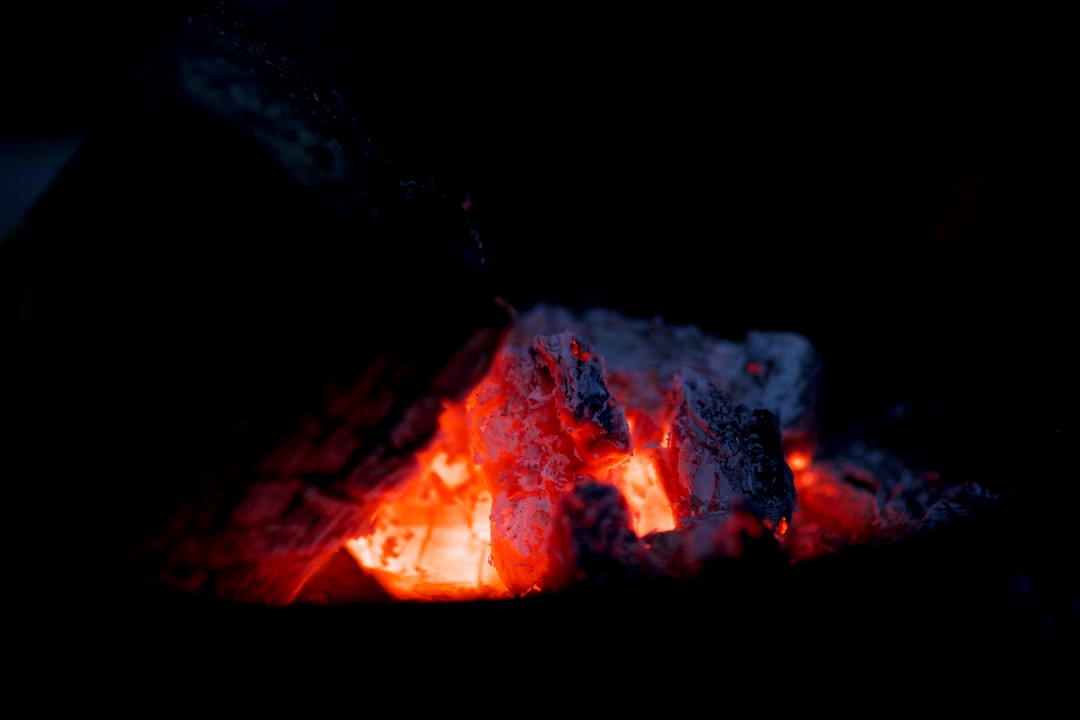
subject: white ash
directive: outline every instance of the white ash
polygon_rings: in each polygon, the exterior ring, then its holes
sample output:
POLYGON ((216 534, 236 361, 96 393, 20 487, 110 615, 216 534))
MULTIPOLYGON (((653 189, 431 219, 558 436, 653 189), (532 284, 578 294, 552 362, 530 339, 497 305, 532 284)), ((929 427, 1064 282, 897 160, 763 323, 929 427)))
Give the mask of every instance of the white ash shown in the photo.
POLYGON ((796 504, 796 491, 793 472, 785 461, 777 418, 768 410, 732 402, 714 385, 693 371, 685 370, 676 376, 675 411, 672 423, 671 449, 674 455, 678 481, 682 486, 673 498, 680 521, 716 514, 729 514, 742 505, 756 507, 757 513, 776 527, 783 521, 790 521, 796 504))
POLYGON ((552 531, 550 519, 552 508, 568 486, 581 476, 601 476, 632 454, 630 431, 622 408, 608 392, 602 360, 585 341, 567 333, 536 336, 521 346, 506 345, 497 356, 491 374, 477 386, 469 416, 476 461, 480 464, 494 501, 491 517, 492 561, 505 585, 515 595, 522 595, 541 583, 547 573, 547 549, 552 531))
POLYGON ((736 402, 753 408, 765 408, 777 416, 786 440, 802 439, 809 448, 817 444, 821 425, 822 360, 815 347, 807 338, 795 332, 752 330, 739 342, 720 338, 692 325, 671 325, 658 316, 648 319, 631 317, 609 308, 595 308, 576 313, 564 306, 541 303, 517 314, 507 342, 512 345, 528 345, 534 336, 568 331, 588 340, 605 361, 612 390, 626 404, 654 410, 662 405, 664 396, 673 389, 674 376, 685 370, 696 372, 736 402))

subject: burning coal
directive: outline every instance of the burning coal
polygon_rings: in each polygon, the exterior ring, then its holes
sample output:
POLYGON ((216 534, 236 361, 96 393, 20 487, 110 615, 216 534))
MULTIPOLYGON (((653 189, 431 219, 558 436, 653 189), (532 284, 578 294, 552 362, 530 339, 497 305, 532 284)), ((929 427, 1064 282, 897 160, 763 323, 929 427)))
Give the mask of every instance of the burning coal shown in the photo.
POLYGON ((794 563, 858 543, 887 542, 963 511, 968 498, 981 488, 944 488, 936 474, 912 471, 885 451, 857 445, 820 458, 822 362, 809 340, 791 332, 751 331, 741 343, 713 337, 695 327, 631 318, 603 308, 576 314, 561 306, 539 305, 518 316, 489 373, 464 400, 445 407, 436 437, 418 456, 417 472, 387 492, 375 515, 371 533, 348 541, 347 550, 393 599, 426 601, 516 597, 588 584, 693 576, 719 561, 739 558, 750 544, 765 546, 794 563))

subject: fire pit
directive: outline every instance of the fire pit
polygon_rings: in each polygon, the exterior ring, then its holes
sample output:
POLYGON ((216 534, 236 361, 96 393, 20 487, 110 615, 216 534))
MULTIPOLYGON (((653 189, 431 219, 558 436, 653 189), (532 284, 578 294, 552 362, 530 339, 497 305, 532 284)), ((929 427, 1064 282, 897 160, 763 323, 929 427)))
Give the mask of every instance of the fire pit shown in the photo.
MULTIPOLYGON (((571 178, 510 193, 496 182, 462 193, 366 130, 368 117, 312 77, 255 24, 224 2, 196 15, 141 71, 13 234, 3 240, 3 475, 15 479, 18 573, 33 600, 149 607, 174 619, 181 634, 211 616, 263 629, 270 623, 341 626, 343 613, 450 634, 476 624, 524 623, 541 632, 621 638, 625 628, 594 623, 599 613, 651 613, 692 624, 707 616, 753 624, 763 645, 855 635, 885 619, 895 633, 946 625, 964 642, 983 648, 1005 642, 1036 649, 1075 643, 1076 597, 1066 588, 1062 512, 1075 498, 1073 424, 1062 410, 1075 400, 1061 314, 1067 266, 1027 252, 1011 269, 1037 282, 1038 312, 1005 330, 993 324, 1015 310, 986 279, 1003 266, 972 246, 1025 228, 1006 206, 1012 173, 963 164, 946 174, 955 183, 906 213, 865 191, 840 215, 821 189, 763 200, 722 230, 703 224, 711 197, 650 165, 622 183, 571 178), (917 220, 930 227, 925 258, 904 245, 917 220), (842 243, 820 240, 823 219, 839 217, 842 243), (581 199, 620 210, 576 220, 581 199)), ((758 169, 734 199, 758 198, 766 175, 758 169)), ((860 181, 830 175, 831 187, 856 192, 860 181)))

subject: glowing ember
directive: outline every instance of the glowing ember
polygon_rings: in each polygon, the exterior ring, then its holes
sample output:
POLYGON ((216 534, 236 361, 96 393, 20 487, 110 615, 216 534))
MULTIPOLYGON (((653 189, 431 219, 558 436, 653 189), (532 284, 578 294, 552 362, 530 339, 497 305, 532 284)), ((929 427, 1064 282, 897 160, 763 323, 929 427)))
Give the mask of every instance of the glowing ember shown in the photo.
POLYGON ((346 543, 351 556, 394 598, 412 600, 459 600, 513 597, 609 579, 692 576, 713 559, 739 557, 745 543, 770 539, 794 562, 856 543, 889 539, 916 531, 933 504, 957 499, 880 453, 876 457, 815 459, 819 418, 820 361, 809 342, 792 333, 752 333, 743 344, 720 340, 693 328, 635 320, 601 309, 577 316, 562 308, 542 305, 515 319, 515 327, 489 373, 462 402, 445 407, 437 436, 419 457, 416 473, 384 496, 371 533, 346 543))
POLYGON ((372 573, 388 592, 399 599, 457 600, 507 596, 507 589, 489 562, 491 497, 468 451, 464 429, 464 406, 448 407, 441 417, 438 438, 419 458, 420 469, 397 489, 388 493, 379 510, 373 533, 347 542, 346 547, 362 566, 372 573))

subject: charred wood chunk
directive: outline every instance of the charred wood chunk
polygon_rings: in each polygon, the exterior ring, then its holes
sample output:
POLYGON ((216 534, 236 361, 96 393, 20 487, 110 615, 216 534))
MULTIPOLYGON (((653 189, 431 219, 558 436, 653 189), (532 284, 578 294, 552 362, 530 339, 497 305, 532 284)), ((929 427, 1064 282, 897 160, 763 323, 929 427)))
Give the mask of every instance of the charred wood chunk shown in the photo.
POLYGON ((736 402, 755 408, 765 408, 778 417, 786 446, 811 452, 818 442, 822 419, 822 359, 809 339, 792 332, 750 330, 742 342, 719 338, 692 325, 673 325, 660 318, 645 319, 626 316, 615 309, 595 307, 579 313, 555 304, 540 303, 517 315, 510 342, 521 342, 535 334, 570 330, 587 339, 605 357, 609 386, 625 405, 655 413, 667 403, 667 396, 674 388, 674 377, 686 368, 698 373, 736 402))
POLYGON ((945 481, 937 471, 919 471, 907 465, 891 451, 861 442, 851 442, 844 446, 843 453, 830 454, 816 460, 800 477, 798 509, 790 532, 781 540, 786 552, 793 561, 800 561, 857 545, 875 545, 889 543, 904 537, 941 528, 953 522, 993 508, 997 498, 977 483, 970 482, 954 483, 945 481))
POLYGON ((794 332, 751 330, 738 346, 738 359, 716 368, 714 383, 735 401, 751 407, 767 409, 778 418, 786 451, 796 450, 812 455, 820 437, 822 417, 822 402, 823 366, 821 358, 813 344, 804 336, 794 332))
POLYGON ((702 577, 719 565, 744 558, 765 568, 781 566, 786 561, 774 534, 767 529, 760 517, 739 503, 729 512, 703 516, 682 527, 639 537, 632 528, 630 512, 624 496, 613 485, 584 476, 578 479, 559 500, 552 518, 553 527, 547 550, 549 559, 543 586, 546 591, 580 590, 663 579, 702 577))
POLYGON ((704 576, 715 568, 741 559, 745 565, 758 564, 763 568, 779 567, 786 564, 787 560, 774 533, 767 528, 758 514, 750 511, 740 503, 728 513, 703 516, 684 526, 668 531, 652 533, 643 538, 648 565, 653 576, 669 578, 691 578, 704 576))
POLYGON ((191 17, 133 76, 0 251, 0 475, 14 488, 27 520, 22 533, 29 572, 42 552, 56 551, 116 592, 131 592, 127 579, 240 601, 286 603, 309 573, 369 521, 370 506, 435 431, 443 400, 461 398, 483 377, 510 324, 511 312, 494 296, 482 246, 461 203, 437 180, 412 175, 387 161, 337 92, 306 72, 313 66, 254 33, 252 22, 223 2, 191 17), (69 537, 79 537, 93 552, 67 552, 69 537))
POLYGON ((583 462, 593 471, 602 471, 622 461, 631 449, 631 438, 626 418, 621 406, 608 391, 604 359, 594 351, 591 345, 566 332, 557 335, 539 336, 533 341, 532 352, 554 380, 557 393, 554 397, 562 425, 570 429, 576 450, 583 462))
POLYGON ((552 520, 553 528, 547 549, 549 561, 543 585, 546 591, 559 591, 586 586, 593 586, 647 579, 653 575, 645 545, 632 529, 630 512, 624 497, 613 485, 583 475, 559 498, 552 520))
POLYGON ((579 475, 602 476, 633 452, 624 411, 607 390, 602 360, 589 344, 568 332, 558 334, 538 336, 526 346, 508 346, 497 356, 491 374, 477 387, 469 421, 477 456, 493 499, 491 519, 492 560, 504 583, 515 596, 527 593, 542 581, 547 572, 547 547, 551 531, 551 520, 563 494, 579 475))
POLYGON ((671 434, 672 467, 677 471, 669 482, 668 493, 679 519, 687 520, 715 514, 728 514, 741 506, 751 510, 773 527, 790 522, 797 498, 793 472, 787 464, 782 450, 779 424, 775 415, 764 409, 755 409, 731 401, 716 387, 695 372, 687 370, 676 376, 675 405, 671 434))

